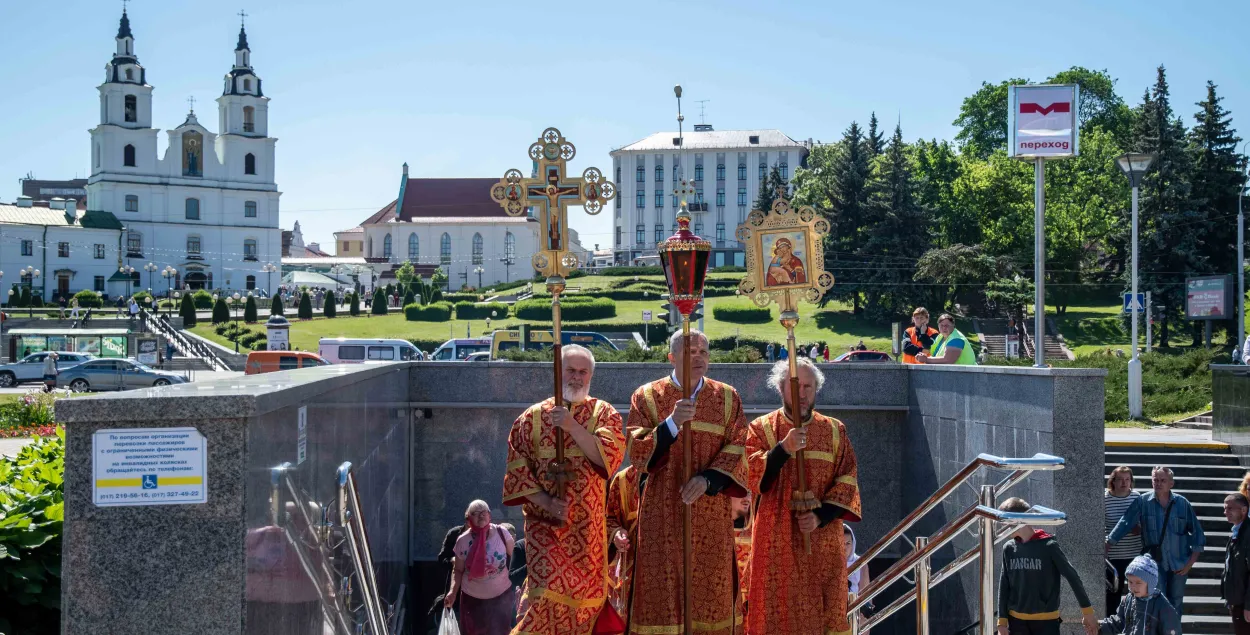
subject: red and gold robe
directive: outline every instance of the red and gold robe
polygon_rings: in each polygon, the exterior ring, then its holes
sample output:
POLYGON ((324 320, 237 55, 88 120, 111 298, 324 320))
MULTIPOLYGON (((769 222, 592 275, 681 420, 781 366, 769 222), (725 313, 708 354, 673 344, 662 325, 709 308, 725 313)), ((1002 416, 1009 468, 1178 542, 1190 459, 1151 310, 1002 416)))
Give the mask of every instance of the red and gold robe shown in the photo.
POLYGON ((526 410, 513 424, 509 437, 508 463, 503 488, 503 505, 523 505, 528 575, 524 600, 525 610, 512 634, 585 635, 590 632, 607 596, 606 492, 608 475, 616 471, 623 461, 625 449, 621 417, 609 403, 590 398, 569 407, 574 419, 596 437, 605 469, 591 463, 570 435, 565 434, 565 457, 574 476, 566 483, 565 498, 569 505, 568 522, 562 526, 552 525, 552 518, 537 506, 527 501, 527 497, 542 491, 554 495, 555 484, 547 472, 555 457, 555 430, 549 416, 555 402, 550 398, 526 410))
POLYGON ((735 555, 738 577, 738 590, 736 598, 736 611, 737 623, 734 634, 739 635, 744 632, 745 622, 747 593, 749 589, 750 571, 751 537, 752 529, 749 525, 742 529, 735 529, 735 555))
POLYGON ((794 425, 781 409, 750 422, 746 449, 750 468, 749 483, 758 500, 753 522, 750 588, 748 594, 747 634, 786 633, 790 635, 825 635, 847 633, 850 629, 847 615, 848 581, 842 543, 842 520, 859 521, 861 510, 856 458, 843 423, 815 412, 809 421, 805 457, 807 486, 820 501, 838 507, 839 517, 810 533, 811 554, 805 553, 795 514, 791 507, 791 495, 797 488, 797 456, 786 461, 769 492, 760 492, 768 452, 782 441, 794 425))
MULTIPOLYGON (((685 484, 681 432, 671 447, 652 469, 648 467, 657 443, 656 427, 663 424, 683 392, 670 377, 642 386, 632 395, 628 426, 630 462, 648 473, 639 516, 638 560, 634 573, 634 591, 630 613, 630 632, 642 635, 679 635, 684 626, 683 508, 681 491, 685 484)), ((740 399, 733 387, 707 378, 695 401, 696 409, 690 432, 693 446, 693 475, 709 469, 725 474, 730 483, 715 497, 702 497, 692 505, 693 547, 693 627, 696 632, 709 635, 731 635, 734 625, 734 532, 730 509, 730 497, 744 495, 747 470, 744 444, 747 429, 740 399)))
POLYGON ((641 472, 632 465, 614 475, 609 486, 607 506, 607 526, 610 551, 616 551, 616 560, 610 563, 610 574, 611 584, 610 597, 623 620, 628 622, 628 612, 632 587, 632 576, 636 561, 637 545, 637 521, 640 503, 639 480, 641 472), (629 549, 622 553, 612 545, 612 540, 618 529, 624 529, 630 543, 629 549))

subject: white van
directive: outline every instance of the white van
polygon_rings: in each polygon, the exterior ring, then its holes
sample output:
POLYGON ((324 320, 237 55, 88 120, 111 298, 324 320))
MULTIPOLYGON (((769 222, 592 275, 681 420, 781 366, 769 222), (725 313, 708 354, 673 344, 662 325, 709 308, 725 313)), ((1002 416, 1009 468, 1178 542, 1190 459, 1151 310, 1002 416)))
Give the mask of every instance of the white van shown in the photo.
POLYGON ((330 364, 341 364, 376 362, 411 361, 425 358, 420 350, 406 340, 392 339, 360 339, 338 338, 321 338, 319 342, 319 355, 330 364))

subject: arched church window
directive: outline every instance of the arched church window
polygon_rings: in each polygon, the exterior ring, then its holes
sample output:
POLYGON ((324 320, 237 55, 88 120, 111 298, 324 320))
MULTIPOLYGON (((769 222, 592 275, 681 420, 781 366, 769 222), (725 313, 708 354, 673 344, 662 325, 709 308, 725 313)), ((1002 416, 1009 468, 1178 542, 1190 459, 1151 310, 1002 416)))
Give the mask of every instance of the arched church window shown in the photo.
POLYGON ((388 234, 384 237, 383 246, 383 257, 388 258, 392 257, 392 237, 388 234))
POLYGON ((244 132, 254 132, 255 128, 254 121, 254 107, 250 106, 245 106, 243 109, 243 128, 244 132))
POLYGON ((185 218, 189 220, 200 220, 200 201, 195 198, 187 198, 185 201, 185 218))
POLYGON ((443 233, 440 242, 440 264, 445 265, 449 265, 451 262, 451 239, 449 233, 443 233))
POLYGON ((133 69, 127 68, 125 72, 126 79, 132 81, 133 81, 134 77, 133 76, 133 69))
POLYGON ((510 260, 514 258, 515 254, 515 237, 511 232, 507 232, 505 239, 505 257, 510 260))
POLYGON ((251 89, 251 84, 250 79, 245 78, 243 81, 243 87, 245 91, 250 91, 251 89))
POLYGON ((479 265, 483 263, 483 239, 480 233, 475 233, 472 240, 472 264, 479 265))
POLYGON ((408 243, 408 260, 414 264, 419 262, 419 237, 414 233, 409 236, 408 243))
POLYGON ((244 172, 248 175, 256 175, 256 163, 255 156, 251 153, 247 153, 244 158, 244 172))
POLYGON ((182 153, 183 175, 199 177, 203 175, 203 136, 194 130, 185 132, 182 136, 182 153))
POLYGON ((123 165, 127 167, 136 167, 135 149, 133 145, 127 144, 123 150, 123 165))
MULTIPOLYGON (((124 122, 137 122, 137 98, 133 95, 126 95, 124 98, 124 122)), ((128 69, 127 74, 131 73, 128 69)))

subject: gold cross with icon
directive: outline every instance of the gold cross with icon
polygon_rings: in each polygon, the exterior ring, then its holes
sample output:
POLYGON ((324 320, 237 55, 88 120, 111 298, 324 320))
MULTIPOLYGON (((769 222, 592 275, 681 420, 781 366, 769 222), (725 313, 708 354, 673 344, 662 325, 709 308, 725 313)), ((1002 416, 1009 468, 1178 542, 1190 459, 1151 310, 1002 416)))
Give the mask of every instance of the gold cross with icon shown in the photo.
POLYGON ((616 185, 594 167, 587 168, 581 177, 570 177, 566 175, 567 162, 575 156, 575 147, 563 137, 559 130, 553 127, 545 130, 536 142, 529 147, 529 154, 536 167, 533 178, 525 178, 520 170, 510 168, 498 183, 491 187, 491 197, 511 216, 522 216, 530 207, 537 210, 539 225, 543 232, 540 248, 532 259, 533 268, 547 277, 564 277, 579 264, 568 243, 568 206, 581 205, 591 216, 600 212, 604 203, 616 197, 616 185))

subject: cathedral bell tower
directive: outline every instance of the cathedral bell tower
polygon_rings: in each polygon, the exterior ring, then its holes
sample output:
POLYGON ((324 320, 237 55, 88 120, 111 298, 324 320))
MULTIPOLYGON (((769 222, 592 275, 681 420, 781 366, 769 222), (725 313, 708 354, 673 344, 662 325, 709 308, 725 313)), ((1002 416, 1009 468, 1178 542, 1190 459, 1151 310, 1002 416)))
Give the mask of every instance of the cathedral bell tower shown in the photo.
MULTIPOLYGON (((229 178, 247 181, 272 182, 274 174, 274 140, 268 136, 268 108, 269 98, 264 96, 261 79, 256 75, 251 64, 251 53, 245 26, 242 22, 234 54, 234 65, 224 78, 224 93, 216 100, 219 106, 219 155, 225 158, 229 178)), ((246 18, 246 12, 240 12, 241 18, 246 18)))
POLYGON ((151 172, 155 170, 156 152, 156 130, 152 128, 152 87, 146 83, 146 71, 139 63, 135 50, 134 40, 128 15, 124 9, 115 39, 116 47, 111 59, 106 65, 104 82, 98 88, 100 99, 100 125, 92 130, 92 175, 107 172, 120 173, 151 172))

